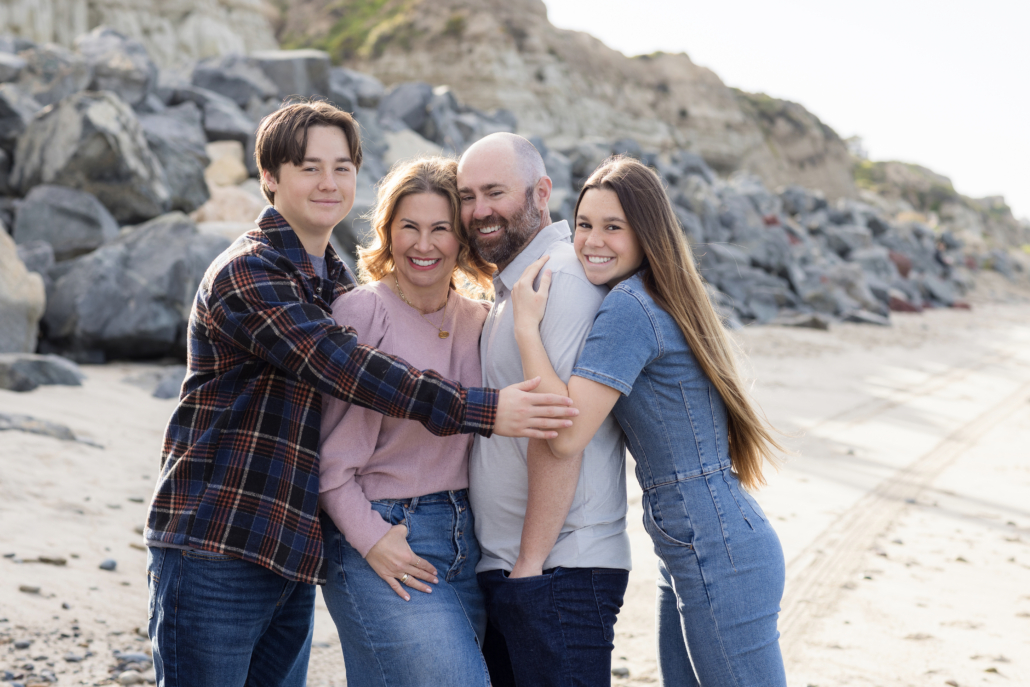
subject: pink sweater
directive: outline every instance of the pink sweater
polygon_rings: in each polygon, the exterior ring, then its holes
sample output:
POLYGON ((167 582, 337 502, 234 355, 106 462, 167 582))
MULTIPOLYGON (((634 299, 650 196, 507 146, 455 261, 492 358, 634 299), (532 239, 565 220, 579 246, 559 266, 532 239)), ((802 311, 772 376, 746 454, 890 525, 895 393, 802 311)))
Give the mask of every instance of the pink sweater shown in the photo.
MULTIPOLYGON (((391 527, 371 506, 370 500, 407 498, 448 490, 468 488, 468 458, 472 440, 471 434, 437 438, 417 422, 392 418, 327 396, 323 396, 320 454, 320 504, 355 549, 364 556, 391 527)), ((451 293, 444 328, 451 336, 441 340, 436 329, 381 281, 362 286, 334 301, 333 316, 338 323, 355 328, 360 343, 370 345, 402 358, 419 369, 431 369, 467 387, 480 386, 482 378, 479 351, 479 339, 490 305, 451 293)), ((439 323, 442 312, 428 314, 430 321, 439 323)))

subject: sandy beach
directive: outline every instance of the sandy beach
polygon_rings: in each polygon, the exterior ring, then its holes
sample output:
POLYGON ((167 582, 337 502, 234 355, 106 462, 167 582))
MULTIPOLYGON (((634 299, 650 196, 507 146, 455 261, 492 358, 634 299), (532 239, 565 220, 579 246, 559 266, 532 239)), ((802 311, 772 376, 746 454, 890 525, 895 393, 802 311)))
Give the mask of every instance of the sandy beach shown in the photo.
MULTIPOLYGON (((788 566, 780 625, 790 687, 1030 684, 1030 373, 1030 293, 987 273, 972 296, 973 310, 932 310, 920 315, 894 314, 891 328, 838 323, 829 332, 777 327, 747 328, 734 334, 748 357, 755 396, 792 451, 756 497, 780 534, 788 566)), ((87 378, 82 387, 43 387, 28 393, 0 392, 0 412, 24 414, 68 425, 79 440, 69 441, 15 431, 0 432, 0 626, 0 675, 53 675, 59 684, 104 684, 130 661, 113 652, 146 652, 147 597, 144 550, 140 533, 157 471, 162 430, 175 401, 153 399, 140 381, 161 372, 158 364, 114 363, 83 368, 87 378), (107 558, 117 562, 114 570, 99 569, 107 558)), ((634 559, 629 591, 616 629, 615 684, 658 684, 654 638, 655 557, 640 521, 640 492, 631 476, 630 522, 634 559)), ((345 685, 343 663, 332 622, 319 602, 309 686, 345 685)))

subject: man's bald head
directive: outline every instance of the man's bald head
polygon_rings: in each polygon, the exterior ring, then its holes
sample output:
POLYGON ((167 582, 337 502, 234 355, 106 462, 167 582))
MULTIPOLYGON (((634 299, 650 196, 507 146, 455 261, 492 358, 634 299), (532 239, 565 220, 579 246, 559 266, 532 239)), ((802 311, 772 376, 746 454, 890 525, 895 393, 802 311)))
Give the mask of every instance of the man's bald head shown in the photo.
POLYGON ((519 179, 523 181, 526 187, 530 187, 546 175, 546 169, 540 153, 529 140, 516 134, 505 132, 498 132, 487 136, 472 144, 461 157, 459 164, 459 175, 463 164, 482 156, 498 167, 509 167, 518 174, 519 179))
POLYGON ((551 223, 548 207, 552 186, 539 153, 527 139, 510 133, 494 133, 476 142, 464 153, 458 164, 457 176, 463 223, 472 236, 474 249, 485 259, 503 269, 541 229, 551 223))

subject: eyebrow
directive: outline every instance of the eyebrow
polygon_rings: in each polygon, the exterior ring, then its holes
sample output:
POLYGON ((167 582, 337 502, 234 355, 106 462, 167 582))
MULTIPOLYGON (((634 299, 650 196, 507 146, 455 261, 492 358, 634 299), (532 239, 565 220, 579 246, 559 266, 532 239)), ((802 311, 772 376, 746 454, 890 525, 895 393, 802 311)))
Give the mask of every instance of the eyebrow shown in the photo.
MULTIPOLYGON (((434 222, 429 226, 436 226, 445 224, 447 225, 451 225, 451 220, 439 220, 434 222)), ((408 218, 402 217, 398 220, 402 222, 407 222, 416 225, 420 224, 416 221, 408 218)))
MULTIPOLYGON (((318 163, 323 161, 322 158, 316 157, 306 157, 301 161, 306 162, 313 162, 318 163)), ((339 157, 341 158, 336 158, 335 162, 352 162, 351 157, 339 157)))
MULTIPOLYGON (((493 183, 485 184, 479 187, 479 190, 484 191, 489 191, 497 188, 504 189, 508 188, 504 184, 498 183, 493 183)), ((466 186, 459 189, 459 193, 466 193, 472 191, 472 187, 466 186)))

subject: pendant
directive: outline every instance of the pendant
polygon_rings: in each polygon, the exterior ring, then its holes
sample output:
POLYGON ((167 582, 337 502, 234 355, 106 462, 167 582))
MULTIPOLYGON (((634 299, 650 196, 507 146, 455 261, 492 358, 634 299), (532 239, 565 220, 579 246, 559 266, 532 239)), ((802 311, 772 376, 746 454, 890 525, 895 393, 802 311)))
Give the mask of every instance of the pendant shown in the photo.
POLYGON ((449 337, 449 332, 441 330, 440 330, 438 335, 440 339, 445 339, 449 337))

